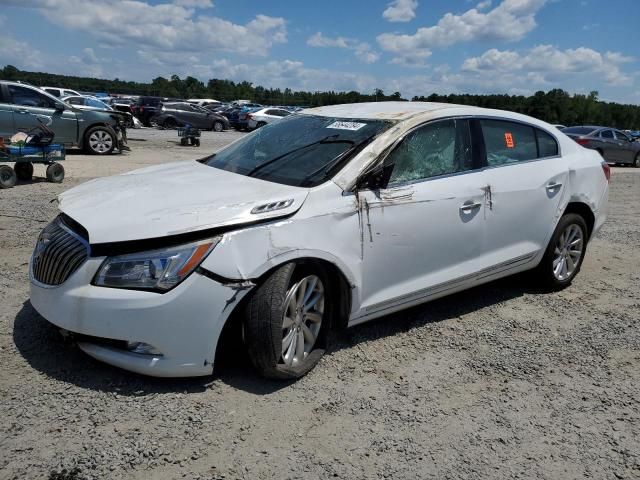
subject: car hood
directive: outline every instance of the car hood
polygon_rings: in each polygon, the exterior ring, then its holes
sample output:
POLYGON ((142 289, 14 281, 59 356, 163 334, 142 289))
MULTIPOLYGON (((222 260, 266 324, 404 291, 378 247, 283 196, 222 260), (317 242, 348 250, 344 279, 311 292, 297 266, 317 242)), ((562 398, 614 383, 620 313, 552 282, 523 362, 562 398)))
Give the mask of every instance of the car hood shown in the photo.
POLYGON ((88 231, 90 243, 104 243, 148 239, 214 228, 238 225, 290 215, 299 209, 307 196, 308 190, 253 178, 211 167, 195 161, 186 161, 140 169, 124 174, 92 180, 65 192, 58 197, 60 210, 82 225, 88 231), (264 213, 252 214, 252 209, 274 202, 292 200, 288 207, 264 213))

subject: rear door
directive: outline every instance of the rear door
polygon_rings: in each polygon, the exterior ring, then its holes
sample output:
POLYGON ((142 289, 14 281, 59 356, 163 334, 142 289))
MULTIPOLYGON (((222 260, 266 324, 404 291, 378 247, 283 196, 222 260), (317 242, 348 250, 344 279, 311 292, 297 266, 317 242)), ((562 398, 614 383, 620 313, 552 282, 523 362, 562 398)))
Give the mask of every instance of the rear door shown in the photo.
POLYGON ((0 84, 0 137, 4 139, 10 138, 16 131, 13 118, 13 108, 10 101, 8 98, 8 91, 5 85, 0 84))
POLYGON ((487 230, 487 243, 486 252, 492 265, 505 265, 505 269, 515 268, 533 260, 540 251, 545 249, 557 221, 560 202, 567 189, 568 173, 568 164, 560 155, 558 142, 551 133, 528 124, 495 118, 482 118, 477 120, 480 126, 485 147, 486 167, 485 171, 489 200, 486 210, 487 230))
POLYGON ((598 134, 600 140, 599 145, 605 159, 606 160, 612 162, 616 162, 621 161, 620 157, 619 148, 612 129, 603 129, 598 134))
MULTIPOLYGON (((57 100, 33 88, 27 86, 7 84, 12 105, 14 124, 16 130, 28 132, 43 123, 53 130, 55 134, 54 142, 69 144, 77 144, 78 126, 75 112, 69 109, 56 109, 57 100)), ((61 101, 59 105, 64 106, 61 101)))

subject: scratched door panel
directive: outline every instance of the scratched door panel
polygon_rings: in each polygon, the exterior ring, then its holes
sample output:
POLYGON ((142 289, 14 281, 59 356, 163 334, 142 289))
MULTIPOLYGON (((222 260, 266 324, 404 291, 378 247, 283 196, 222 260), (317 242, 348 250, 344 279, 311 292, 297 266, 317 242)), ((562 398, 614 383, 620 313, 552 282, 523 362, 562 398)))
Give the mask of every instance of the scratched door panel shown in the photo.
POLYGON ((416 182, 378 191, 360 191, 362 208, 363 260, 362 305, 364 313, 385 303, 437 285, 463 278, 486 267, 481 261, 485 240, 485 222, 486 184, 483 171, 470 171, 462 174, 416 182), (461 207, 466 203, 476 205, 463 211, 461 207))
POLYGON ((491 195, 491 203, 486 212, 487 224, 487 252, 489 263, 494 264, 536 253, 545 248, 562 211, 558 208, 567 202, 561 201, 568 190, 568 170, 566 160, 560 157, 521 163, 516 163, 488 169, 485 172, 491 195))

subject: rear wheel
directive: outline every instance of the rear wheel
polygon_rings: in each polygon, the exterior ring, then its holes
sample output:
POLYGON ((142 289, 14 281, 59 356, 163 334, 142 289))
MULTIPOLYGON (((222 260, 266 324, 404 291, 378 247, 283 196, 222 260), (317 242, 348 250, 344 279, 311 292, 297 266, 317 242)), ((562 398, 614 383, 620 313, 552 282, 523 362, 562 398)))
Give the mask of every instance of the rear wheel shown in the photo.
POLYGON ((104 126, 95 126, 85 133, 85 148, 90 154, 101 155, 106 155, 112 153, 117 143, 116 135, 112 128, 104 126))
POLYGON ((256 128, 260 128, 266 125, 266 122, 262 121, 257 123, 256 128))
POLYGON ((187 146, 188 144, 188 139, 186 137, 182 137, 180 141, 180 144, 183 146, 187 146))
POLYGON ((177 123, 175 119, 170 117, 164 120, 163 124, 162 124, 165 129, 173 129, 177 127, 177 123))
POLYGON ((6 189, 15 186, 17 179, 16 173, 10 166, 6 165, 0 165, 0 189, 6 189))
POLYGON ((327 295, 328 284, 326 274, 320 269, 290 263, 274 271, 264 283, 256 288, 246 306, 243 327, 245 341, 252 362, 261 375, 271 378, 284 379, 293 379, 302 377, 316 365, 324 354, 327 347, 329 330, 333 304, 327 295))
POLYGON ((638 152, 634 158, 633 167, 638 168, 640 167, 640 152, 638 152))
POLYGON ((65 174, 64 167, 59 163, 55 162, 47 167, 46 172, 46 177, 49 182, 56 183, 61 183, 64 179, 65 174))
POLYGON ((568 286, 579 272, 586 252, 588 229, 582 216, 572 213, 565 215, 560 219, 543 257, 536 271, 539 279, 544 287, 553 290, 560 290, 568 286))
POLYGON ((28 181, 32 180, 33 176, 34 168, 32 163, 28 162, 19 162, 14 165, 14 170, 18 179, 22 181, 28 181))

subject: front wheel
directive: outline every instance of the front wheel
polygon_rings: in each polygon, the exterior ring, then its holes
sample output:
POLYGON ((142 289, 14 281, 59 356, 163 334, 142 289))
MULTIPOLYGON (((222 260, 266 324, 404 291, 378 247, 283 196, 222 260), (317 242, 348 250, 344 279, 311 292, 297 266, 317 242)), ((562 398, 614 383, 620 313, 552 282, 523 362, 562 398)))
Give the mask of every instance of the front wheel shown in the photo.
POLYGON ((246 306, 243 325, 244 339, 252 362, 261 375, 271 378, 282 379, 293 379, 302 377, 316 365, 324 354, 327 347, 332 303, 327 294, 327 279, 323 271, 291 263, 281 267, 272 273, 266 281, 256 288, 246 306))
POLYGON ((32 180, 34 171, 33 163, 29 162, 19 162, 14 165, 14 168, 17 178, 22 181, 28 181, 32 180))
POLYGON ((46 177, 49 182, 54 183, 61 183, 64 179, 65 174, 64 167, 60 163, 54 162, 47 167, 46 172, 46 177))
POLYGON ((579 272, 586 252, 588 230, 585 221, 581 215, 571 213, 565 215, 560 219, 543 257, 536 270, 537 275, 544 287, 553 290, 560 290, 568 286, 579 272))
POLYGON ((633 163, 633 167, 636 168, 640 168, 640 153, 639 151, 636 155, 633 163))
POLYGON ((104 126, 95 126, 85 133, 85 148, 90 154, 99 155, 106 155, 112 153, 117 143, 116 133, 111 128, 104 126))
POLYGON ((217 121, 215 122, 214 122, 212 126, 212 130, 216 132, 222 132, 224 128, 223 122, 217 121))
POLYGON ((7 165, 0 165, 0 189, 4 189, 11 188, 16 184, 17 179, 15 171, 11 167, 7 165))

